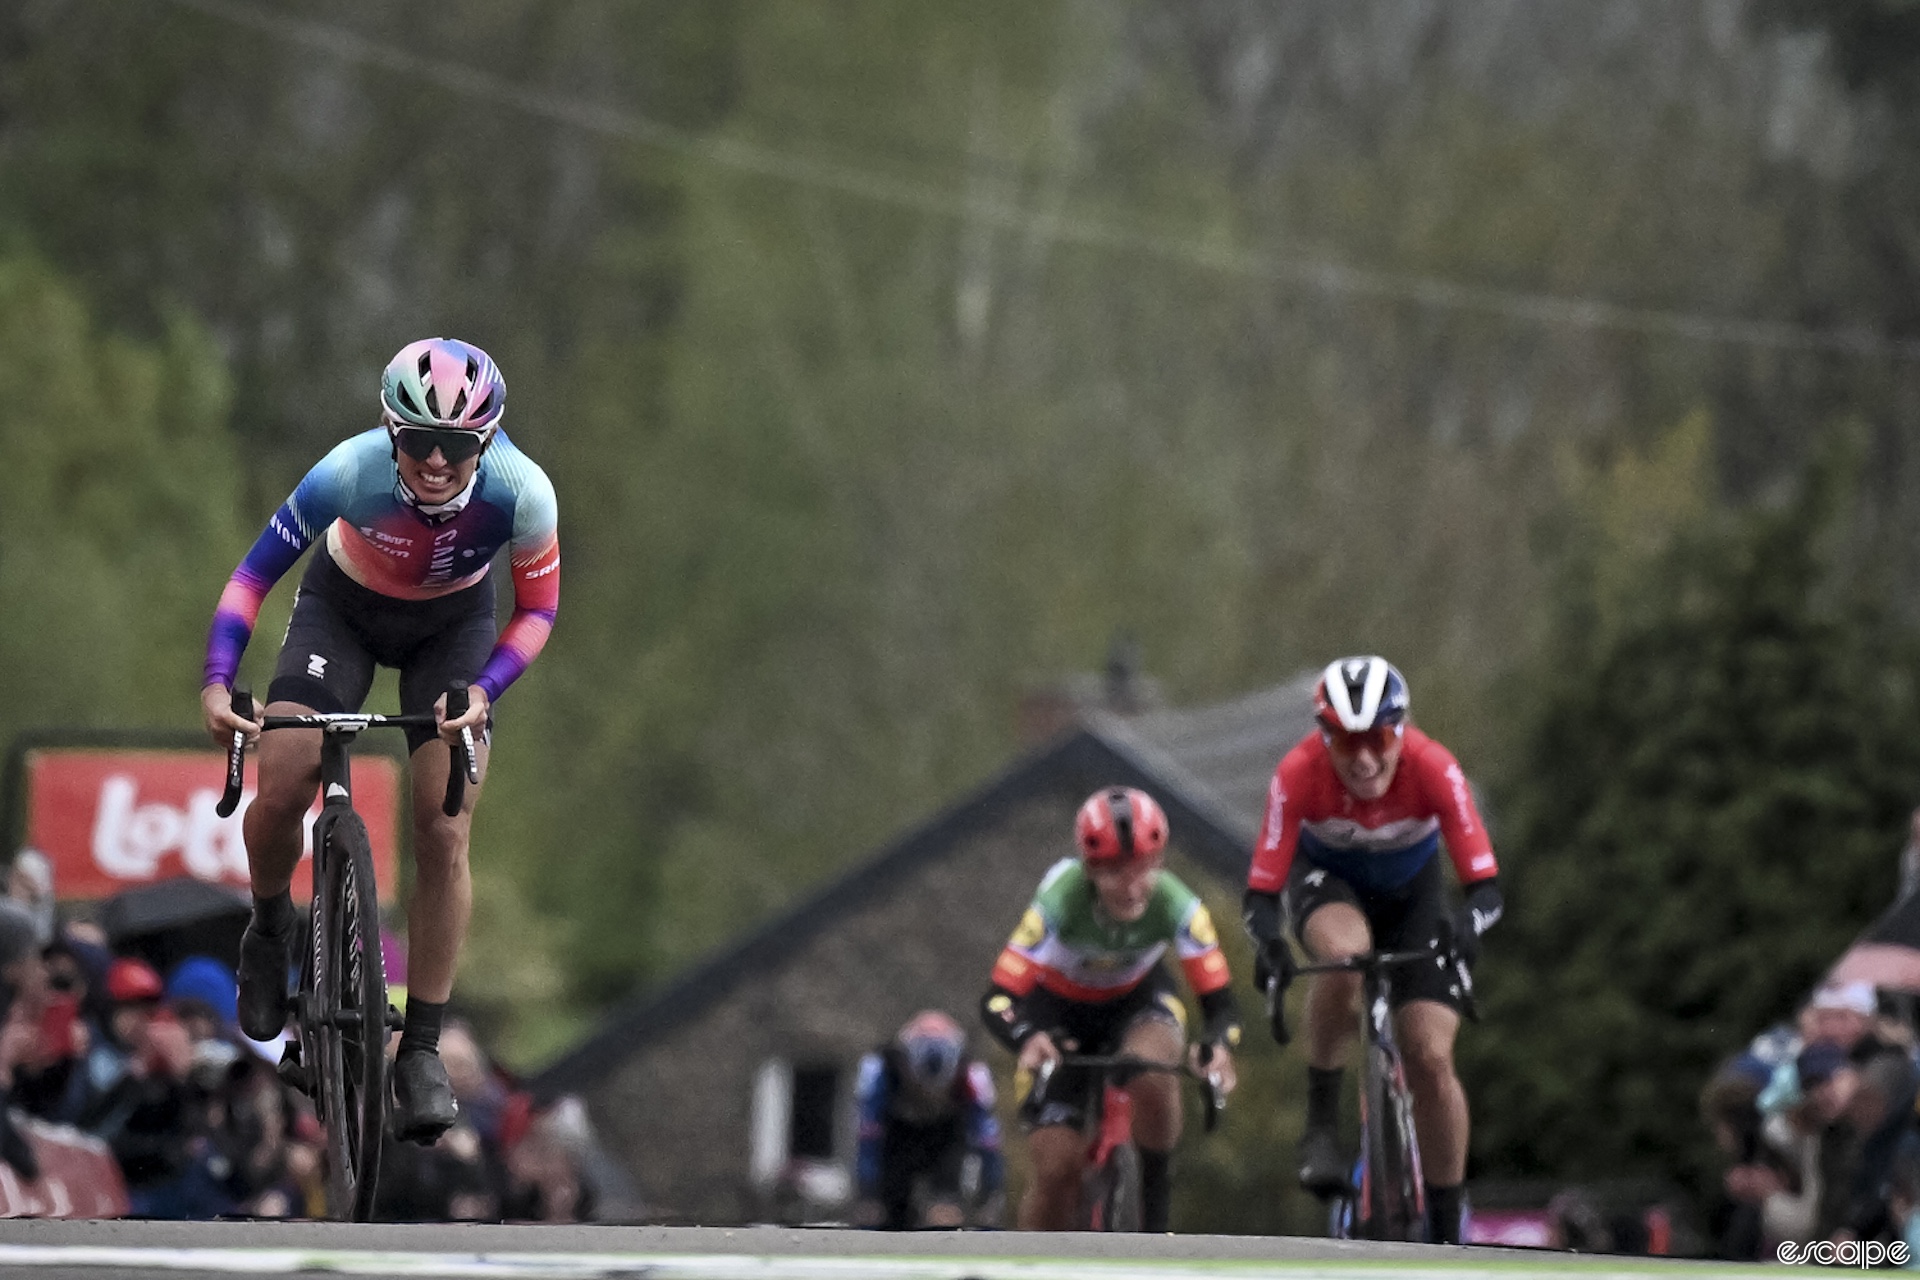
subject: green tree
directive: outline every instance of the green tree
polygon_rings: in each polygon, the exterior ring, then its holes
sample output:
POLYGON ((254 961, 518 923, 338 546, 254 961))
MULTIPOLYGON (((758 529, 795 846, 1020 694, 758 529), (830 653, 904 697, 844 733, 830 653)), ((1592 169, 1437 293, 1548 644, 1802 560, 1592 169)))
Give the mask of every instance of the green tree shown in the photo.
POLYGON ((1846 468, 1830 449, 1790 503, 1732 518, 1698 513, 1681 524, 1669 545, 1605 587, 1590 557, 1563 596, 1561 633, 1540 658, 1520 728, 1521 747, 1496 802, 1510 911, 1481 972, 1484 1024, 1462 1037, 1462 1062, 1476 1109, 1475 1150, 1482 1175, 1675 1176, 1701 1189, 1712 1173, 1710 1142, 1696 1114, 1698 1092, 1717 1061, 1790 1010, 1850 939, 1888 903, 1920 755, 1914 734, 1916 637, 1867 601, 1866 582, 1841 563, 1846 468))
POLYGON ((224 367, 205 332, 180 315, 168 318, 157 343, 137 343, 100 330, 73 288, 43 263, 25 257, 0 258, 0 455, 7 459, 0 471, 0 741, 22 728, 59 724, 179 726, 179 701, 196 686, 208 621, 219 587, 251 535, 239 513, 240 474, 235 450, 225 428, 229 392, 224 367))

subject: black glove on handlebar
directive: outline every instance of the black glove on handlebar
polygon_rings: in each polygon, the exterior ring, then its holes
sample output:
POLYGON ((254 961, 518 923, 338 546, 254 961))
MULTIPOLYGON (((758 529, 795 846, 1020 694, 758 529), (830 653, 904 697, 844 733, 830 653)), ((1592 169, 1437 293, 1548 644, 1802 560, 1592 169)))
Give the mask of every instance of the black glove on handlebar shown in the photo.
POLYGON ((1453 945, 1461 959, 1471 966, 1478 962, 1480 950, 1480 939, 1502 916, 1504 908, 1503 896, 1494 879, 1490 878, 1475 883, 1467 888, 1464 901, 1457 910, 1453 922, 1453 945))

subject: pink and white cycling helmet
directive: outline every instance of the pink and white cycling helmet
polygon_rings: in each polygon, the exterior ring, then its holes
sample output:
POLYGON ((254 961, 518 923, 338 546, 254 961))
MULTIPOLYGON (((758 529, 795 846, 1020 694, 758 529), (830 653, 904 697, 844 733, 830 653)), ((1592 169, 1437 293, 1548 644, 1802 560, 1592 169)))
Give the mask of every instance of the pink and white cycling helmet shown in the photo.
POLYGON ((402 348, 387 365, 382 378, 381 403, 388 426, 466 431, 489 436, 503 414, 506 390, 502 376, 491 357, 479 347, 460 340, 437 337, 415 341, 402 348))

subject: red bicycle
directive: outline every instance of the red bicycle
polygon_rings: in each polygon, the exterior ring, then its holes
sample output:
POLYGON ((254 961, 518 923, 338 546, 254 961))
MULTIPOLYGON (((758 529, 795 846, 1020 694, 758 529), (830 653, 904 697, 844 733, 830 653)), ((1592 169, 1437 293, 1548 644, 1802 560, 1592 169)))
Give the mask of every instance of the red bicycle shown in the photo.
MULTIPOLYGON (((1082 1068, 1100 1073, 1101 1084, 1085 1122, 1087 1161, 1083 1175, 1080 1226, 1096 1231, 1135 1232, 1142 1230, 1141 1161, 1132 1136, 1133 1100, 1124 1083, 1136 1074, 1158 1072, 1190 1076, 1198 1082, 1203 1102, 1203 1128, 1208 1133, 1215 1128, 1226 1101, 1215 1076, 1208 1072, 1194 1073, 1185 1064, 1173 1065, 1129 1055, 1067 1055, 1040 1067, 1025 1105, 1036 1113, 1046 1100, 1048 1088, 1059 1068, 1082 1068)), ((1203 1067, 1210 1050, 1203 1046, 1203 1067)))

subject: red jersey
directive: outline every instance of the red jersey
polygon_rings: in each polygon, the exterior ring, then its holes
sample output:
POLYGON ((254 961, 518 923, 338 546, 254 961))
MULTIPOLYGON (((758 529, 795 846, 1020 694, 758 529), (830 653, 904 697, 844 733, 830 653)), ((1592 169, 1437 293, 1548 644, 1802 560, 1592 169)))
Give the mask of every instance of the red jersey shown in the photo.
POLYGON ((1445 747, 1410 725, 1405 728, 1401 758, 1388 790, 1379 800, 1359 801, 1339 779, 1319 730, 1310 733, 1281 759, 1276 769, 1248 880, 1250 890, 1275 894, 1283 888, 1296 853, 1363 890, 1393 890, 1405 884, 1436 854, 1443 839, 1462 885, 1494 877, 1497 867, 1490 841, 1459 763, 1445 747))

